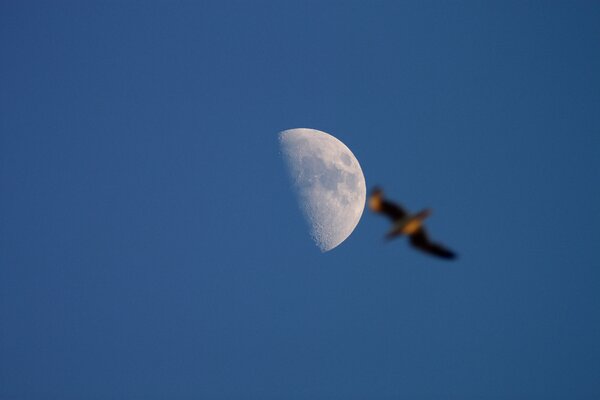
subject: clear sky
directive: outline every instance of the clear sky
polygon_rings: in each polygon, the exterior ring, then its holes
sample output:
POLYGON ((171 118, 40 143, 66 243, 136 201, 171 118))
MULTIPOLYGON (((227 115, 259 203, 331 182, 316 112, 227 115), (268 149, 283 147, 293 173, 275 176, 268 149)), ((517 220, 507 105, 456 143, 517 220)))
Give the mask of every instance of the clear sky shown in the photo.
POLYGON ((293 1, 83 1, 35 2, 4 1, 0 6, 0 399, 585 399, 600 398, 600 72, 600 6, 598 2, 293 1), (461 254, 455 263, 438 260, 410 249, 404 240, 384 244, 387 221, 366 211, 353 234, 333 251, 322 254, 312 242, 286 177, 277 142, 277 132, 298 126, 323 130, 342 140, 362 163, 368 189, 377 184, 410 209, 434 208, 427 225, 433 237, 461 254))

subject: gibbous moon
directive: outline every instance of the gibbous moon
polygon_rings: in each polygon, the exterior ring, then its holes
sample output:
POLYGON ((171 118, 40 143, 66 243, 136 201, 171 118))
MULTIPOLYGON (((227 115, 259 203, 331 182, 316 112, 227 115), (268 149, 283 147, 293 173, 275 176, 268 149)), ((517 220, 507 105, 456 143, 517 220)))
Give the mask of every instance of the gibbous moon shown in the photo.
POLYGON ((310 233, 317 246, 324 252, 331 250, 344 241, 353 231, 360 219, 364 209, 366 194, 365 178, 357 159, 346 145, 331 135, 318 130, 301 128, 286 130, 280 133, 280 147, 298 197, 299 204, 310 227, 310 233))

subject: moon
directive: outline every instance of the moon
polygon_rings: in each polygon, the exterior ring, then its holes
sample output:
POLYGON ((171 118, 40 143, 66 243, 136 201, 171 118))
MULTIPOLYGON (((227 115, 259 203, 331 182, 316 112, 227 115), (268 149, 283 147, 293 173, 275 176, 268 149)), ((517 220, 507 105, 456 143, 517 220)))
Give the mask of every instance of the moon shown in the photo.
POLYGON ((330 134, 314 129, 299 128, 282 131, 279 135, 280 148, 301 208, 310 228, 310 235, 322 252, 331 250, 339 245, 353 232, 363 213, 366 196, 366 185, 364 176, 358 160, 346 145, 330 134))

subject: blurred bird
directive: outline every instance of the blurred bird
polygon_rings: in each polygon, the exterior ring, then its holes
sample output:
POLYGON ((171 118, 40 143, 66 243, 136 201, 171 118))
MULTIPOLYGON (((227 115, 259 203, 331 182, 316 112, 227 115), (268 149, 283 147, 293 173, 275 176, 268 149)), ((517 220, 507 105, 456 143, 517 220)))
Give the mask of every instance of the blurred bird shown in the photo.
POLYGON ((428 237, 423 224, 424 219, 428 217, 431 213, 431 209, 425 209, 415 214, 410 214, 399 205, 385 199, 381 188, 377 187, 373 189, 368 201, 369 208, 374 212, 384 214, 392 221, 393 225, 391 229, 386 235, 386 239, 392 239, 398 236, 405 235, 409 236, 411 245, 423 251, 442 258, 449 259, 455 259, 457 254, 437 243, 431 242, 428 237))

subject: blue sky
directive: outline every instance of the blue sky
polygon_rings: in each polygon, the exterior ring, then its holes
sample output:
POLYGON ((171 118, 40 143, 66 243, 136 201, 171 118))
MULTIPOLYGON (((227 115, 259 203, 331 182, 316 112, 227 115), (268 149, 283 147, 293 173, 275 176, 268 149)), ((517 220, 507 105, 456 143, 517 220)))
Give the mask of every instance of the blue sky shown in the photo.
POLYGON ((4 2, 0 7, 0 291, 0 398, 13 399, 340 399, 597 398, 600 394, 600 264, 597 257, 600 192, 600 8, 596 2, 250 2, 4 2), (299 127, 317 128, 340 138, 361 161, 368 187, 379 184, 410 209, 434 208, 427 225, 433 237, 457 250, 461 259, 450 264, 415 252, 403 242, 383 243, 388 222, 366 211, 353 234, 335 250, 322 254, 311 241, 286 177, 277 142, 278 131, 299 127))

